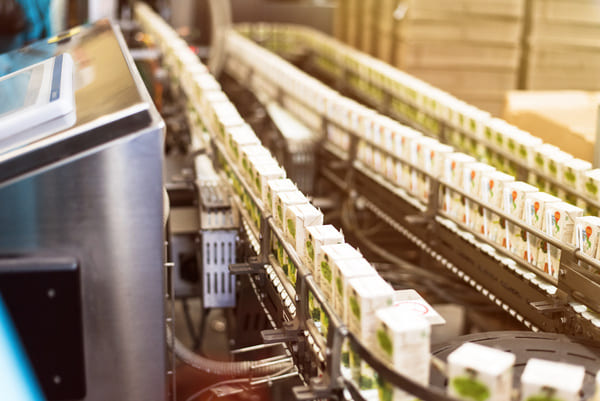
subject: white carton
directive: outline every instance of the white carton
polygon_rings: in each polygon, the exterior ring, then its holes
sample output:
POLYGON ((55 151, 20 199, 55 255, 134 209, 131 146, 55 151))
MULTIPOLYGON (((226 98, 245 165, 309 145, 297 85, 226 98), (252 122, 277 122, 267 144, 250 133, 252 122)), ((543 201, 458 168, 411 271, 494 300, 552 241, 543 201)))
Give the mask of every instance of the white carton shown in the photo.
MULTIPOLYGON (((576 219, 583 216, 583 209, 577 207, 565 202, 548 204, 546 207, 543 230, 546 234, 555 238, 567 244, 574 244, 573 239, 574 226, 576 219)), ((542 267, 545 272, 551 274, 553 277, 558 278, 561 250, 543 241, 540 247, 538 260, 545 259, 542 267)))
POLYGON ((229 128, 226 133, 227 134, 226 149, 236 165, 240 165, 241 149, 244 147, 252 145, 261 145, 261 142, 252 129, 247 123, 243 125, 229 128))
MULTIPOLYGON (((372 344, 376 331, 376 310, 393 305, 393 300, 394 292, 393 288, 378 275, 350 279, 348 283, 348 297, 346 300, 346 307, 348 311, 348 327, 365 345, 372 344)), ((361 360, 357 353, 350 350, 350 368, 352 372, 352 376, 360 385, 361 390, 372 390, 376 389, 373 371, 361 360)))
POLYGON ((579 202, 579 198, 575 194, 584 192, 585 182, 585 172, 592 170, 592 165, 587 161, 575 158, 565 163, 561 182, 575 191, 575 193, 566 193, 564 198, 567 202, 581 207, 585 206, 583 202, 579 202))
POLYGON ((535 149, 542 145, 542 140, 539 138, 533 136, 526 132, 517 129, 515 132, 518 134, 512 137, 516 145, 516 149, 512 152, 514 156, 526 162, 527 166, 533 167, 535 158, 535 149))
POLYGON ((583 190, 584 195, 596 201, 600 201, 600 169, 594 169, 584 173, 585 180, 583 190))
MULTIPOLYGON (((573 156, 565 152, 561 151, 556 151, 550 155, 545 165, 546 168, 545 173, 552 178, 557 181, 561 181, 564 175, 565 168, 565 164, 573 160, 573 156)), ((564 191, 555 185, 549 182, 547 191, 552 195, 564 197, 564 191)))
MULTIPOLYGON (((554 203, 561 203, 560 199, 544 192, 530 192, 525 195, 525 205, 523 218, 527 224, 541 231, 546 217, 545 212, 547 205, 554 203)), ((522 258, 535 266, 543 270, 543 265, 545 261, 544 255, 539 256, 539 250, 541 242, 540 238, 525 232, 526 245, 524 250, 518 253, 522 258)))
POLYGON ((540 173, 545 173, 547 170, 547 164, 550 157, 556 152, 561 150, 555 146, 548 144, 543 144, 536 148, 534 152, 534 168, 530 172, 528 179, 529 182, 535 183, 538 188, 543 191, 547 190, 547 183, 545 179, 540 175, 536 174, 536 171, 540 173))
POLYGON ((288 211, 285 218, 287 223, 284 226, 284 234, 293 245, 298 255, 302 255, 305 248, 306 234, 306 228, 312 226, 319 226, 323 224, 323 215, 320 210, 319 210, 310 203, 306 203, 289 207, 288 211))
POLYGON ((263 200, 267 211, 273 214, 276 209, 276 205, 275 203, 277 194, 285 192, 293 192, 298 190, 295 184, 289 179, 285 178, 286 179, 281 179, 269 180, 267 184, 267 190, 263 200))
MULTIPOLYGON (((483 202, 500 209, 503 209, 502 201, 503 189, 506 183, 514 182, 515 178, 507 174, 498 171, 481 173, 481 198, 483 202)), ((505 237, 505 227, 504 220, 497 215, 488 210, 484 210, 484 216, 483 223, 479 227, 479 232, 498 244, 502 244, 505 237)))
MULTIPOLYGON (((463 179, 464 169, 467 164, 471 164, 477 161, 472 157, 462 153, 452 153, 445 155, 444 161, 444 169, 443 178, 450 184, 457 187, 462 188, 463 184, 463 179)), ((464 211, 463 197, 449 189, 445 189, 443 205, 443 210, 453 218, 456 219, 463 215, 464 211)))
POLYGON ((424 318, 428 321, 430 325, 440 325, 446 323, 445 319, 434 310, 432 306, 419 295, 418 292, 412 289, 407 289, 405 290, 397 290, 394 294, 394 302, 392 307, 402 310, 405 314, 413 314, 424 318))
POLYGON ((316 272, 317 261, 322 251, 321 250, 322 246, 327 245, 339 244, 344 242, 344 235, 332 225, 317 225, 315 226, 307 227, 307 234, 303 253, 301 255, 305 263, 313 274, 315 281, 319 284, 318 279, 319 275, 316 272))
POLYGON ((564 401, 579 401, 580 397, 579 393, 582 388, 585 375, 585 371, 584 367, 558 362, 554 362, 533 358, 528 361, 521 378, 521 401, 532 401, 540 399, 548 399, 564 401))
MULTIPOLYGON (((537 188, 526 183, 518 181, 505 183, 503 190, 503 210, 511 216, 517 219, 523 220, 523 211, 525 207, 525 197, 527 193, 538 192, 537 188)), ((514 253, 523 248, 525 241, 523 234, 523 230, 512 224, 507 222, 506 227, 505 237, 502 245, 514 253)))
POLYGON ((274 216, 277 224, 283 231, 283 227, 286 215, 286 211, 290 206, 308 203, 308 199, 298 190, 294 191, 286 192, 280 192, 275 195, 274 216))
POLYGON ((399 158, 396 169, 397 177, 397 184, 406 189, 410 189, 411 183, 412 169, 405 164, 401 163, 403 161, 410 162, 414 162, 411 157, 411 143, 418 138, 422 137, 423 135, 411 129, 404 129, 396 134, 395 153, 399 158))
POLYGON ((227 101, 227 102, 212 103, 210 106, 212 107, 212 113, 210 110, 206 115, 212 116, 209 124, 206 124, 210 130, 211 134, 217 137, 220 141, 225 142, 226 138, 225 132, 230 128, 246 124, 233 104, 227 101))
MULTIPOLYGON (((427 150, 432 146, 441 145, 437 140, 429 137, 420 137, 413 140, 410 145, 410 159, 412 163, 424 170, 426 169, 427 150)), ((425 177, 421 174, 415 171, 411 175, 411 182, 409 190, 417 195, 417 197, 422 199, 425 177)))
POLYGON ((514 354, 472 343, 465 343, 449 355, 447 359, 448 365, 448 382, 447 393, 452 396, 467 401, 511 401, 513 367, 516 358, 514 354))
MULTIPOLYGON (((378 310, 376 314, 376 335, 371 346, 377 356, 388 364, 391 368, 418 383, 425 386, 429 384, 430 348, 430 342, 431 328, 429 322, 424 318, 398 308, 391 307, 378 310)), ((405 392, 382 381, 378 381, 379 398, 385 400, 404 401, 411 397, 405 392)))
POLYGON ((250 161, 251 159, 260 158, 268 158, 273 157, 268 149, 261 145, 252 145, 248 146, 244 146, 240 151, 241 155, 239 165, 243 173, 246 177, 250 177, 251 173, 251 167, 252 163, 250 161))
POLYGON ((365 344, 369 344, 375 334, 375 312, 379 309, 391 306, 393 304, 394 290, 385 280, 378 275, 350 279, 348 283, 348 297, 346 300, 346 307, 348 311, 348 328, 359 337, 365 344))
POLYGON ((346 243, 339 243, 341 244, 325 245, 321 246, 321 252, 317 258, 317 269, 316 274, 319 275, 318 282, 321 289, 328 301, 332 302, 334 281, 333 283, 333 275, 334 265, 339 261, 345 260, 362 259, 363 257, 361 253, 350 245, 346 243))
POLYGON ((286 172, 276 163, 267 163, 263 164, 253 164, 252 169, 252 175, 251 173, 252 182, 251 184, 261 200, 267 192, 267 185, 269 180, 282 179, 286 177, 286 172))
MULTIPOLYGON (((430 142, 422 143, 419 158, 419 165, 427 172, 436 177, 442 177, 444 166, 444 157, 454 151, 452 147, 447 145, 442 144, 437 141, 432 141, 430 142)), ((427 200, 429 196, 430 186, 430 182, 429 178, 425 178, 419 183, 421 187, 419 191, 420 196, 423 200, 427 200)))
MULTIPOLYGON (((462 189, 477 199, 481 199, 482 193, 481 179, 483 174, 495 171, 495 168, 485 163, 471 163, 465 165, 463 171, 463 182, 462 189)), ((480 225, 483 219, 483 208, 480 207, 467 199, 465 202, 465 206, 461 221, 471 228, 475 228, 480 225)))
POLYGON ((575 246, 581 250, 585 254, 593 258, 597 257, 598 244, 600 233, 600 218, 595 216, 584 216, 582 217, 576 218, 575 222, 574 233, 575 246))
POLYGON ((346 324, 348 319, 345 299, 346 300, 348 296, 348 283, 350 279, 369 276, 373 275, 377 275, 377 271, 373 268, 371 264, 363 258, 357 259, 338 260, 333 264, 332 273, 332 280, 333 306, 334 310, 342 320, 346 324))

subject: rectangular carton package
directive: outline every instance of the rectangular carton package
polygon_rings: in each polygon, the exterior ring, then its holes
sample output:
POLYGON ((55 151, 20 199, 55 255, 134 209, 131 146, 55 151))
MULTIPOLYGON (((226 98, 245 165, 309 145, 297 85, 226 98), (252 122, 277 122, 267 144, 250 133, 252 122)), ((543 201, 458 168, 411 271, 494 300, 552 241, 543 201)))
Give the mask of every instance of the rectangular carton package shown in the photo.
MULTIPOLYGON (((482 195, 481 179, 483 174, 494 172, 496 168, 484 163, 472 163, 465 165, 463 171, 463 183, 462 188, 477 199, 481 199, 482 195)), ((483 208, 481 208, 476 204, 465 199, 465 206, 461 221, 471 228, 476 228, 482 222, 483 216, 483 208)))
MULTIPOLYGON (((545 210, 548 205, 555 203, 561 203, 560 199, 544 192, 530 192, 525 195, 524 219, 527 224, 539 230, 542 230, 546 216, 545 210)), ((518 253, 522 258, 537 267, 543 270, 543 264, 545 263, 544 254, 540 255, 539 250, 542 240, 528 232, 525 233, 526 243, 525 248, 518 253)))
MULTIPOLYGON (((444 180, 454 187, 463 188, 464 169, 467 164, 472 164, 476 162, 475 158, 459 152, 445 155, 444 162, 444 171, 443 176, 444 180)), ((444 192, 443 210, 456 220, 464 214, 464 206, 463 197, 447 188, 446 188, 444 192)))
POLYGON ((574 238, 575 246, 581 250, 585 254, 593 258, 597 258, 598 245, 600 233, 600 218, 595 216, 585 216, 576 218, 574 230, 574 238))
POLYGON ((573 190, 573 192, 566 192, 564 198, 567 202, 580 207, 585 207, 585 203, 578 196, 579 193, 583 193, 585 184, 585 173, 592 169, 591 163, 581 159, 574 158, 565 163, 562 177, 559 178, 561 182, 573 190))
POLYGON ((294 182, 287 178, 279 179, 269 180, 267 184, 267 188, 266 193, 262 194, 264 195, 263 202, 267 211, 273 214, 275 210, 276 204, 275 206, 276 197, 278 193, 299 191, 294 182))
MULTIPOLYGON (((564 202, 554 203, 546 205, 545 216, 543 227, 543 231, 548 235, 553 237, 567 244, 574 244, 574 227, 576 219, 583 216, 583 209, 564 202)), ((562 250, 542 241, 538 255, 538 260, 543 263, 540 267, 547 273, 558 279, 561 251, 562 250)))
MULTIPOLYGON (((503 190, 505 183, 516 181, 514 177, 499 171, 481 173, 481 198, 483 202, 500 209, 503 209, 502 200, 503 190)), ((483 222, 479 226, 479 232, 498 244, 502 244, 504 237, 504 227, 499 215, 493 213, 485 208, 483 222)))
POLYGON ((584 180, 583 194, 591 199, 596 201, 600 201, 600 169, 594 169, 584 173, 584 180))
POLYGON ((322 246, 327 245, 339 244, 344 242, 344 235, 332 225, 315 225, 306 228, 307 233, 304 247, 304 251, 301 256, 313 275, 318 285, 318 274, 316 274, 316 264, 320 254, 322 246))
POLYGON ((547 189, 548 184, 542 175, 547 169, 547 163, 552 154, 559 150, 557 147, 549 144, 543 144, 536 148, 534 152, 534 163, 533 167, 529 173, 528 182, 534 183, 542 191, 548 190, 547 189), (536 171, 540 173, 540 175, 536 174, 536 171))
MULTIPOLYGON (((428 155, 428 149, 441 144, 435 139, 427 137, 421 137, 419 138, 415 138, 411 143, 411 159, 414 164, 424 170, 428 171, 426 166, 428 155)), ((415 171, 413 171, 411 175, 411 182, 409 190, 414 193, 422 200, 428 199, 424 197, 425 192, 425 185, 428 180, 421 174, 415 171)))
POLYGON ((404 290, 397 290, 394 294, 394 302, 392 307, 403 310, 407 314, 411 313, 424 318, 428 321, 430 325, 441 325, 446 323, 445 319, 438 313, 433 308, 418 292, 412 289, 408 289, 404 290))
MULTIPOLYGON (((545 166, 546 170, 545 172, 548 176, 557 181, 560 181, 564 175, 565 164, 572 160, 573 160, 573 156, 565 152, 561 151, 557 151, 551 155, 545 166)), ((548 184, 547 192, 555 196, 564 197, 564 191, 556 185, 550 182, 548 184)))
POLYGON ((532 358, 527 363, 521 378, 521 401, 526 401, 534 399, 543 399, 550 398, 563 401, 576 401, 580 400, 580 392, 582 388, 585 375, 585 368, 581 366, 532 358))
MULTIPOLYGON (((356 278, 349 280, 348 287, 348 296, 345 307, 348 311, 348 328, 352 332, 366 345, 371 344, 376 334, 376 310, 393 305, 394 289, 378 275, 372 276, 356 278)), ((359 383, 361 390, 372 390, 376 389, 372 370, 366 366, 357 354, 351 350, 350 355, 350 365, 353 379, 359 383)))
POLYGON ((261 200, 267 192, 267 184, 269 180, 282 179, 286 177, 286 172, 276 163, 266 163, 264 164, 253 164, 252 169, 251 180, 251 185, 255 190, 261 200))
POLYGON ((308 199, 298 190, 294 191, 286 192, 280 192, 275 195, 274 203, 274 209, 273 213, 277 224, 283 231, 284 224, 287 210, 290 206, 308 203, 308 199))
MULTIPOLYGON (((526 183, 518 181, 514 182, 505 183, 503 190, 503 210, 512 217, 518 219, 523 220, 523 211, 525 207, 525 197, 527 193, 538 192, 537 188, 526 183)), ((522 230, 513 224, 507 222, 506 224, 505 237, 502 245, 514 253, 519 252, 525 245, 525 240, 522 230)))
POLYGON ((229 102, 220 102, 218 103, 212 103, 212 112, 203 115, 213 116, 212 117, 207 125, 210 130, 210 133, 216 137, 219 140, 223 142, 226 140, 225 135, 227 129, 237 126, 241 126, 246 124, 233 104, 229 102))
POLYGON ((471 401, 481 394, 487 394, 486 401, 511 401, 513 374, 513 368, 516 358, 514 354, 473 343, 467 342, 451 353, 448 357, 448 382, 447 393, 451 396, 467 401, 471 401))
POLYGON ((302 255, 305 248, 306 232, 306 228, 312 226, 318 226, 323 224, 323 215, 320 210, 319 210, 310 203, 304 203, 306 204, 295 205, 288 208, 285 219, 286 219, 286 224, 284 224, 284 234, 294 247, 298 255, 302 255))
POLYGON ((339 260, 334 263, 332 270, 332 279, 333 307, 335 311, 345 324, 348 320, 347 311, 345 307, 348 294, 348 283, 350 279, 369 276, 373 275, 377 275, 377 272, 367 260, 361 257, 360 259, 355 259, 339 260))
POLYGON ((411 151, 412 147, 412 143, 422 137, 421 134, 413 130, 402 130, 396 136, 395 150, 394 153, 399 157, 399 161, 397 164, 397 184, 405 189, 409 190, 414 183, 413 180, 413 171, 409 166, 400 162, 405 161, 415 164, 414 155, 411 151))
MULTIPOLYGON (((429 381, 430 351, 430 344, 431 328, 428 320, 399 308, 391 307, 380 309, 376 312, 376 334, 372 340, 371 348, 377 356, 394 370, 422 385, 428 385, 429 381)), ((409 394, 379 379, 377 385, 380 399, 398 401, 402 401, 411 398, 409 394)))
MULTIPOLYGON (((425 160, 425 170, 427 171, 436 177, 441 177, 444 169, 444 161, 446 156, 454 151, 452 147, 450 146, 439 143, 433 143, 429 146, 428 144, 425 148, 426 155, 425 160)), ((426 201, 429 196, 430 186, 429 179, 426 179, 424 183, 423 193, 423 197, 426 201)))
POLYGON ((240 159, 239 166, 242 170, 242 174, 249 178, 251 174, 251 164, 250 160, 254 158, 267 158, 272 157, 271 153, 268 149, 261 145, 250 145, 242 147, 240 153, 241 154, 240 159))
POLYGON ((333 286, 334 288, 333 273, 334 267, 337 262, 343 260, 364 259, 361 253, 350 245, 346 243, 339 243, 341 244, 325 245, 321 246, 321 253, 317 256, 316 273, 319 276, 317 280, 323 293, 328 301, 333 302, 333 286))

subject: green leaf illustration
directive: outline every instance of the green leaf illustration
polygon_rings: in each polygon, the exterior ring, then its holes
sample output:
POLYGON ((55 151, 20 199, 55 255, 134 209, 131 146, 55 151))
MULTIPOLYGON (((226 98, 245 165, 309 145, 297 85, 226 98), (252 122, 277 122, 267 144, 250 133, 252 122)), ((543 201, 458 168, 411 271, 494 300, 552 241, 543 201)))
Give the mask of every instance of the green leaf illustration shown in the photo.
POLYGON ((451 380, 451 385, 456 392, 461 398, 468 399, 475 401, 483 401, 487 400, 490 396, 490 391, 488 387, 484 384, 475 378, 467 376, 457 376, 451 380))
POLYGON ((361 311, 360 306, 357 300, 354 296, 351 296, 349 300, 350 305, 352 314, 359 320, 361 319, 361 311))
POLYGON ((377 338, 379 345, 384 352, 389 356, 391 357, 393 353, 393 344, 391 339, 387 332, 383 329, 379 329, 378 331, 377 329, 377 338))

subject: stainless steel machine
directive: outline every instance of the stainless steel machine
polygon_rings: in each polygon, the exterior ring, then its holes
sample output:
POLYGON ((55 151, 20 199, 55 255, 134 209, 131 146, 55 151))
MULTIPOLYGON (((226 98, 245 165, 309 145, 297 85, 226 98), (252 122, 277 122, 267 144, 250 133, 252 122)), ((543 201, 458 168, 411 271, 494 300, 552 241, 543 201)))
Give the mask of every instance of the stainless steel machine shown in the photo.
POLYGON ((61 36, 0 56, 0 68, 8 66, 15 70, 56 54, 69 52, 75 62, 75 93, 77 120, 74 127, 13 149, 0 148, 0 293, 5 299, 38 378, 48 400, 156 400, 166 396, 165 300, 163 206, 163 122, 154 107, 118 29, 106 20, 78 28, 61 36))

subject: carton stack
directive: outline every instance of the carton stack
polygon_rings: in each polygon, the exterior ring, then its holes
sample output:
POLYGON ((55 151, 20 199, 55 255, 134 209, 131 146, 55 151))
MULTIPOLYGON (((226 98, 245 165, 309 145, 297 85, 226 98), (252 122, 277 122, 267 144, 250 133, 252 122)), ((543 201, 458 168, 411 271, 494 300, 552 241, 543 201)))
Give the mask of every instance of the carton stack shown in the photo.
POLYGON ((395 20, 394 13, 398 6, 401 2, 398 0, 379 0, 377 6, 376 15, 378 15, 376 30, 376 48, 374 53, 376 57, 390 64, 393 64, 393 50, 394 28, 395 20))
POLYGON ((397 20, 394 27, 396 37, 394 54, 396 66, 417 77, 456 96, 462 100, 497 115, 501 114, 505 91, 516 88, 518 83, 518 69, 520 62, 520 50, 524 13, 524 0, 459 0, 451 2, 443 0, 409 0, 402 3, 395 13, 397 20))
POLYGON ((380 2, 376 0, 360 0, 361 5, 358 10, 360 14, 359 17, 361 20, 359 45, 359 49, 368 54, 375 54, 375 43, 377 38, 375 36, 378 31, 376 29, 379 23, 376 12, 378 8, 376 4, 380 2))
POLYGON ((531 19, 531 32, 528 42, 526 89, 543 89, 547 90, 564 89, 600 90, 600 16, 600 3, 596 0, 533 0, 531 19))

